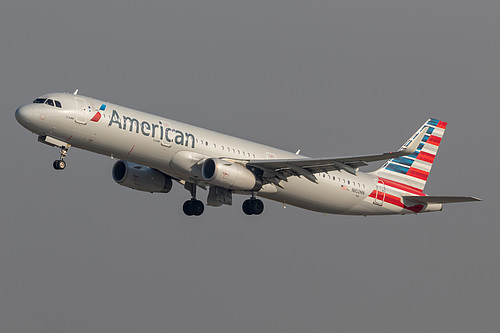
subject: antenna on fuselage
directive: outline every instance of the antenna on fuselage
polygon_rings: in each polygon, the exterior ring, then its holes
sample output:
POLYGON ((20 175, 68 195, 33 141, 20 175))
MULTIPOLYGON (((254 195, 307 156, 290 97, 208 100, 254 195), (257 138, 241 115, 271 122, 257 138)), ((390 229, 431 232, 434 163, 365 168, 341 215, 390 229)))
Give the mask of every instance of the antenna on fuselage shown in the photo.
POLYGON ((74 93, 72 94, 77 95, 79 89, 76 89, 74 93))

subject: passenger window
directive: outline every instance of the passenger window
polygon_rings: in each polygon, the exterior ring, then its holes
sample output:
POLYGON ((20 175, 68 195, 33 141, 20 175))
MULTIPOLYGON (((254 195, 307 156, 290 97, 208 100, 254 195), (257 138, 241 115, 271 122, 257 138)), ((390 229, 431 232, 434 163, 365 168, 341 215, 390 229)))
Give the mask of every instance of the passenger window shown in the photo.
POLYGON ((347 183, 350 185, 350 182, 349 179, 347 183))
POLYGON ((335 176, 332 176, 332 180, 336 181, 335 180, 335 176))
POLYGON ((209 143, 208 142, 207 140, 205 143, 207 147, 209 143))
POLYGON ((62 106, 60 102, 56 100, 55 99, 55 103, 56 107, 61 108, 62 108, 62 106))
POLYGON ((46 104, 51 105, 49 106, 54 106, 53 100, 51 99, 47 99, 46 104))

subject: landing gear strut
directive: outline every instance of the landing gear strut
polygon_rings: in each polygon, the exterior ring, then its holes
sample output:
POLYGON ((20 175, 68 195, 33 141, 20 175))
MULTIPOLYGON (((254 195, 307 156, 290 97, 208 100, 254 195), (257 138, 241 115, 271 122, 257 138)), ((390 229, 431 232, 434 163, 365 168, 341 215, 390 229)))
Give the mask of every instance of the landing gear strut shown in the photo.
POLYGON ((202 201, 196 199, 196 184, 192 183, 186 183, 184 187, 188 190, 190 191, 192 197, 191 199, 186 201, 183 205, 183 212, 188 216, 201 216, 204 211, 204 205, 202 201))
POLYGON ((60 159, 53 162, 53 165, 54 169, 58 170, 62 170, 66 168, 66 163, 64 160, 68 152, 69 147, 65 146, 62 146, 60 150, 60 159))
POLYGON ((255 198, 254 194, 252 192, 252 196, 251 198, 244 201, 242 206, 243 210, 243 212, 247 215, 259 215, 263 212, 264 208, 264 206, 263 202, 259 199, 255 198))

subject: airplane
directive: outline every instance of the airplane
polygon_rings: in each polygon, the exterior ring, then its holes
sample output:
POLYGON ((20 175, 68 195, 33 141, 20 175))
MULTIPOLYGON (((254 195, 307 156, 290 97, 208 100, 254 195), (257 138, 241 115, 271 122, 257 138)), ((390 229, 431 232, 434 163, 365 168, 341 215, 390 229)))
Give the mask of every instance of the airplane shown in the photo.
POLYGON ((260 215, 264 209, 264 204, 257 196, 313 211, 329 214, 358 215, 364 216, 375 215, 415 214, 442 210, 443 204, 482 200, 475 197, 453 196, 430 196, 423 192, 447 124, 431 117, 396 151, 369 155, 338 157, 312 158, 300 155, 300 150, 294 153, 234 137, 155 115, 146 113, 78 94, 78 89, 73 93, 51 93, 43 95, 15 110, 15 117, 21 125, 38 136, 38 142, 59 148, 60 158, 52 163, 55 170, 66 169, 66 157, 71 146, 119 159, 112 168, 112 178, 120 185, 140 191, 155 193, 169 193, 175 180, 190 192, 191 198, 184 203, 183 212, 189 216, 200 216, 204 211, 204 203, 197 199, 197 188, 208 190, 207 205, 212 206, 232 205, 232 194, 248 195, 241 208, 246 215, 260 215), (379 169, 369 172, 360 172, 359 168, 376 161, 386 161, 379 169))

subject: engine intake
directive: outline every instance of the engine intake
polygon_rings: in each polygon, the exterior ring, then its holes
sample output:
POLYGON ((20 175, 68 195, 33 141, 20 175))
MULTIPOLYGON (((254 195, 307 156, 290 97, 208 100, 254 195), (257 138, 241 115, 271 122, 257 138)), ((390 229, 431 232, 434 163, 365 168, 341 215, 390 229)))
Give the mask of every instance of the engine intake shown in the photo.
POLYGON ((207 158, 203 164, 201 171, 203 179, 212 185, 222 187, 227 189, 243 191, 258 191, 262 186, 262 180, 243 165, 215 158, 207 158))
POLYGON ((168 193, 172 187, 172 179, 167 175, 155 169, 126 161, 120 160, 114 164, 112 171, 113 180, 120 185, 141 191, 149 192, 154 193, 152 192, 168 193))

